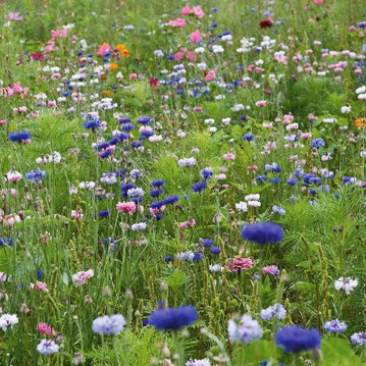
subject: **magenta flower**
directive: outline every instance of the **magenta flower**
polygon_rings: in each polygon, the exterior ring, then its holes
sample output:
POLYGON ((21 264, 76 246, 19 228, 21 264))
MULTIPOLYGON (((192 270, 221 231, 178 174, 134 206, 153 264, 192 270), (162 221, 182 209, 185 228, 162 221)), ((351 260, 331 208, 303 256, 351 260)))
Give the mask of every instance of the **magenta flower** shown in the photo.
POLYGON ((231 271, 234 272, 238 272, 236 271, 241 270, 245 271, 249 269, 253 268, 253 260, 250 258, 244 258, 236 257, 234 258, 228 258, 226 264, 226 268, 231 271))

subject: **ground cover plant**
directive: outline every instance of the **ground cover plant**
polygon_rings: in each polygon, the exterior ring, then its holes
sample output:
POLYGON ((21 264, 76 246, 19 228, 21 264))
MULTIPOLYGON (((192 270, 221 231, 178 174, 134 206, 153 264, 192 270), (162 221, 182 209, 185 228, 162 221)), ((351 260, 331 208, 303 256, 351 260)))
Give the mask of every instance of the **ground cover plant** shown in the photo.
POLYGON ((191 366, 366 365, 366 169, 365 3, 357 0, 211 0, 194 1, 40 0, 4 0, 0 2, 0 93, 0 365, 136 365, 191 366))

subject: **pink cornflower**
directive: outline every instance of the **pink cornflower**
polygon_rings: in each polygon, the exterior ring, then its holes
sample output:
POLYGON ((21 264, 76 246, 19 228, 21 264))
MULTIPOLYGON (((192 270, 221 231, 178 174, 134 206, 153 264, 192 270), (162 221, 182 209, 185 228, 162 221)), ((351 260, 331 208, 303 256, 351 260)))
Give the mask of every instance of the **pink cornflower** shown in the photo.
POLYGON ((43 292, 47 290, 47 284, 40 281, 37 281, 36 284, 31 283, 30 285, 30 289, 33 290, 43 292))
POLYGON ((228 258, 226 262, 226 268, 231 271, 234 272, 238 272, 236 271, 241 270, 245 271, 249 269, 253 268, 253 260, 250 258, 244 258, 236 257, 234 258, 228 258))
POLYGON ((195 226, 196 222, 194 219, 189 219, 191 220, 188 220, 179 224, 181 229, 189 228, 193 228, 195 226))
POLYGON ((234 155, 236 154, 230 153, 226 154, 222 157, 226 160, 231 160, 231 161, 235 160, 236 156, 234 155))
POLYGON ((91 269, 87 271, 82 271, 78 272, 72 276, 72 281, 76 284, 74 285, 80 286, 86 284, 86 281, 94 276, 94 271, 91 269))
POLYGON ((261 101, 258 101, 254 104, 258 107, 265 107, 267 105, 267 101, 265 100, 261 101))
POLYGON ((266 274, 270 274, 274 276, 277 276, 280 272, 277 266, 276 265, 273 265, 269 266, 263 267, 263 273, 266 274))
POLYGON ((51 30, 51 37, 55 39, 56 38, 63 38, 67 37, 68 33, 68 29, 67 28, 63 28, 61 29, 55 30, 51 30))
POLYGON ((184 16, 189 15, 191 12, 190 6, 186 5, 188 6, 184 6, 181 11, 181 15, 184 16))
POLYGON ((191 13, 193 13, 198 19, 202 19, 204 17, 204 13, 201 7, 199 6, 194 6, 193 8, 192 6, 191 13))
POLYGON ((216 77, 216 69, 211 69, 213 70, 210 70, 207 74, 205 78, 206 81, 211 81, 215 79, 216 77))
POLYGON ((136 206, 135 202, 120 202, 116 205, 116 209, 120 212, 125 212, 131 215, 136 211, 136 206))
POLYGON ((54 331, 47 323, 43 323, 41 322, 37 324, 36 330, 41 334, 45 334, 49 336, 53 336, 51 335, 55 332, 54 331))

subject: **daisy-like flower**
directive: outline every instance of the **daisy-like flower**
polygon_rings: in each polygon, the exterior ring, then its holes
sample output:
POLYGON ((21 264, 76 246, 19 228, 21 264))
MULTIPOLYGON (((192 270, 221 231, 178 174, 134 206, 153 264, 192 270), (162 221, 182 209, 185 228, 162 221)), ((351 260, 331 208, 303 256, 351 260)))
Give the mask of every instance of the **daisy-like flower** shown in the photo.
POLYGON ((248 206, 246 202, 241 201, 241 202, 235 204, 236 209, 239 211, 243 212, 247 212, 248 210, 248 206))
POLYGON ((358 283, 357 279, 353 279, 348 277, 344 278, 345 277, 340 277, 335 283, 335 289, 338 291, 342 289, 344 290, 347 295, 349 295, 351 291, 353 291, 354 288, 357 287, 358 283))
POLYGON ((13 325, 18 324, 19 320, 16 314, 3 314, 0 318, 0 327, 4 332, 6 331, 8 327, 12 327, 13 325))

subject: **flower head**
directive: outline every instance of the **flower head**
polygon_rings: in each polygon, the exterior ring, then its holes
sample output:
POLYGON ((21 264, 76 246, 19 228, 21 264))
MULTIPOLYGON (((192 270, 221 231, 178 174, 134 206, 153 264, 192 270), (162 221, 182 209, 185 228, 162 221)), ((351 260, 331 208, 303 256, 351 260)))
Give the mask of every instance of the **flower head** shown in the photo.
POLYGON ((192 324, 198 319, 198 315, 196 310, 194 306, 188 305, 190 306, 182 306, 178 308, 169 308, 161 310, 157 310, 151 313, 149 320, 151 325, 157 329, 166 331, 171 330, 176 330, 181 328, 192 324))
POLYGON ((240 324, 236 323, 233 319, 229 320, 228 327, 228 332, 230 341, 235 342, 240 341, 245 344, 248 344, 256 340, 261 338, 263 334, 263 331, 259 324, 259 322, 251 317, 251 315, 247 314, 242 316, 240 324))
POLYGON ((304 350, 308 350, 320 348, 321 342, 321 335, 317 329, 306 329, 296 325, 292 325, 290 326, 286 326, 276 332, 275 339, 277 346, 284 348, 285 352, 290 352, 297 353, 304 350))
POLYGON ((277 244, 281 242, 284 235, 282 227, 280 225, 267 222, 262 223, 246 224, 243 228, 241 234, 244 240, 257 244, 262 245, 268 243, 273 244, 277 244))
POLYGON ((93 332, 98 334, 115 335, 119 334, 123 329, 126 324, 126 321, 123 315, 119 314, 115 314, 117 315, 107 316, 102 316, 97 318, 93 321, 92 328, 93 332))

